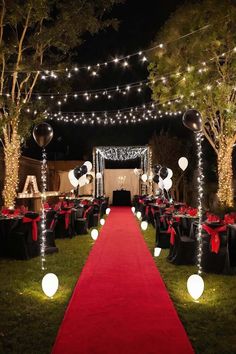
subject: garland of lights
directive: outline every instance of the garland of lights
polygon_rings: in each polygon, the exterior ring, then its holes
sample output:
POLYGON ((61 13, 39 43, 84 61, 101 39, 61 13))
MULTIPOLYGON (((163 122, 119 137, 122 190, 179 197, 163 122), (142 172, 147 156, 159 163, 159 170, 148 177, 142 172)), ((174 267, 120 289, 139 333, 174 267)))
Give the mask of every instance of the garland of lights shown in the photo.
POLYGON ((41 260, 41 269, 45 271, 45 264, 46 260, 45 258, 46 238, 46 213, 44 205, 45 203, 46 198, 47 182, 47 157, 45 148, 44 147, 42 151, 41 172, 41 182, 42 186, 41 201, 42 210, 41 219, 41 242, 40 246, 41 260))
POLYGON ((151 166, 149 160, 151 156, 150 153, 150 149, 146 146, 113 146, 111 147, 96 147, 94 151, 95 166, 96 186, 96 196, 99 197, 104 195, 104 178, 105 160, 120 161, 125 161, 134 159, 139 158, 141 159, 141 168, 145 174, 151 166))
MULTIPOLYGON (((41 79, 44 80, 50 78, 56 79, 59 72, 60 73, 65 73, 68 78, 71 78, 72 73, 79 73, 80 70, 85 70, 91 73, 91 75, 95 77, 98 76, 98 72, 100 68, 106 68, 110 64, 120 64, 124 68, 129 67, 128 59, 135 57, 139 57, 142 63, 147 62, 147 58, 144 54, 159 48, 161 50, 169 44, 185 38, 197 33, 205 30, 211 27, 211 23, 201 27, 184 35, 180 36, 176 38, 171 41, 165 43, 160 43, 150 48, 142 50, 137 51, 127 55, 120 57, 116 57, 110 60, 98 63, 94 65, 77 65, 71 68, 49 69, 44 68, 44 69, 30 71, 28 70, 20 70, 21 73, 26 73, 30 72, 41 73, 41 79)), ((5 70, 5 72, 11 73, 15 72, 15 70, 5 70)))
POLYGON ((203 182, 204 178, 203 169, 202 148, 202 144, 203 136, 201 132, 197 132, 195 136, 197 146, 198 166, 198 179, 197 177, 198 185, 198 213, 199 219, 197 233, 198 248, 197 255, 197 261, 198 275, 201 275, 202 271, 201 262, 203 249, 202 248, 202 227, 203 209, 202 205, 203 195, 203 182))

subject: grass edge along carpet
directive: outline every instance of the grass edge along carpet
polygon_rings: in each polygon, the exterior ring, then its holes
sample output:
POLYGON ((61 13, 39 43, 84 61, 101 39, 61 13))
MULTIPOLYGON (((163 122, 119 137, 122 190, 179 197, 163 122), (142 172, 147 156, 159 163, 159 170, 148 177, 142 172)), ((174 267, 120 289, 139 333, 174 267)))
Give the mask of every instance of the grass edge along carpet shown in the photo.
POLYGON ((90 254, 75 288, 58 333, 52 352, 54 354, 173 354, 189 354, 194 352, 182 324, 179 319, 165 286, 148 249, 144 241, 137 222, 129 207, 114 207, 111 211, 90 254))

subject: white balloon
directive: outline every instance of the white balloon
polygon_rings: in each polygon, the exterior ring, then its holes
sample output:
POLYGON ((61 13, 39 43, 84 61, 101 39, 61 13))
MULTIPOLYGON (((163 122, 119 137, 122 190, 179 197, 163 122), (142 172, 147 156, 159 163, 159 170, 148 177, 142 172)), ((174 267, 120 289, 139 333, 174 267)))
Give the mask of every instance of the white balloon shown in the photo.
POLYGON ((201 276, 194 274, 189 277, 187 281, 187 288, 189 293, 194 300, 198 300, 201 296, 204 290, 204 282, 201 276))
POLYGON ((105 223, 105 219, 101 218, 103 219, 100 219, 100 224, 103 226, 105 223))
POLYGON ((58 277, 53 273, 48 273, 43 277, 42 282, 42 289, 46 296, 51 297, 53 297, 55 293, 56 293, 58 289, 59 283, 58 277))
POLYGON ((168 191, 172 186, 172 184, 173 184, 171 179, 170 178, 166 178, 163 182, 164 188, 165 189, 168 191))
POLYGON ((139 210, 136 214, 137 218, 140 219, 141 219, 141 215, 142 216, 140 211, 139 210))
POLYGON ((158 184, 159 188, 163 190, 164 188, 164 182, 162 178, 160 176, 159 179, 159 183, 158 184))
POLYGON ((98 173, 97 171, 96 176, 97 179, 102 178, 102 175, 99 171, 98 173))
POLYGON ((90 172, 92 169, 92 163, 90 161, 86 161, 83 165, 85 165, 87 167, 87 171, 90 172))
POLYGON ((148 179, 147 174, 143 174, 141 177, 142 181, 144 182, 148 181, 146 180, 148 179))
POLYGON ((74 174, 74 170, 70 170, 68 174, 68 177, 70 182, 72 186, 76 188, 78 185, 79 184, 78 179, 75 178, 74 174))
POLYGON ((131 210, 134 214, 135 210, 135 207, 131 207, 131 210))
POLYGON ((173 171, 171 169, 167 168, 168 172, 167 178, 170 178, 168 179, 172 178, 173 174, 173 171))
POLYGON ((86 185, 88 181, 86 175, 86 174, 82 176, 78 179, 78 180, 79 187, 81 187, 85 185, 85 183, 86 185))
POLYGON ((180 168, 184 171, 185 171, 188 165, 188 161, 186 157, 182 157, 178 160, 178 164, 180 168))
POLYGON ((97 240, 98 236, 98 234, 99 234, 97 229, 93 229, 91 232, 91 236, 93 240, 97 240))
POLYGON ((141 229, 145 231, 146 229, 147 231, 148 226, 148 222, 146 221, 142 221, 141 224, 141 229))

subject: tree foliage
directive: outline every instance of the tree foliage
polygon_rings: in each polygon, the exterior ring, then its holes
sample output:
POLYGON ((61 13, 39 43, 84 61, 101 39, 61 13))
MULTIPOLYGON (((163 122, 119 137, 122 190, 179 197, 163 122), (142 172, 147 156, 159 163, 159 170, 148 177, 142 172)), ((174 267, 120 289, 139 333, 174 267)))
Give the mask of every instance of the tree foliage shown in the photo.
POLYGON ((231 158, 233 146, 236 141, 236 89, 235 85, 236 69, 236 7, 235 2, 228 0, 205 0, 187 2, 176 11, 168 20, 156 38, 156 43, 164 43, 154 51, 149 68, 150 72, 150 79, 154 100, 159 102, 170 101, 173 109, 181 107, 198 109, 201 113, 203 118, 203 131, 205 135, 218 157, 219 184, 223 189, 223 175, 227 173, 228 179, 227 183, 232 184, 232 162, 231 158), (227 161, 228 166, 221 166, 222 159, 227 161), (188 32, 193 34, 187 36, 188 32))
POLYGON ((157 42, 166 44, 163 49, 157 50, 152 58, 153 62, 150 65, 150 78, 155 81, 152 87, 154 100, 182 98, 181 107, 185 103, 186 107, 197 107, 201 112, 204 119, 206 136, 217 153, 220 134, 226 133, 236 139, 236 121, 235 116, 236 110, 234 94, 235 90, 236 64, 236 51, 235 47, 236 41, 236 7, 231 1, 219 0, 207 0, 195 2, 189 2, 177 10, 167 22, 157 38, 157 42), (187 37, 176 41, 176 39, 186 34, 204 27, 206 28, 187 37), (159 79, 165 76, 165 82, 159 79))
MULTIPOLYGON (((19 134, 24 136, 27 132, 32 119, 32 112, 26 115, 26 109, 30 107, 30 101, 32 109, 32 93, 39 81, 42 69, 56 70, 65 68, 68 63, 71 59, 71 50, 80 45, 83 41, 83 36, 87 33, 93 34, 109 26, 116 26, 118 22, 114 19, 110 19, 108 13, 113 5, 120 2, 120 0, 90 0, 92 1, 80 0, 1 0, 0 27, 0 64, 1 68, 0 85, 0 94, 1 98, 0 105, 3 114, 1 116, 1 126, 4 126, 17 116, 19 134)), ((34 118, 38 119, 36 112, 42 112, 42 103, 33 101, 33 106, 34 118)))

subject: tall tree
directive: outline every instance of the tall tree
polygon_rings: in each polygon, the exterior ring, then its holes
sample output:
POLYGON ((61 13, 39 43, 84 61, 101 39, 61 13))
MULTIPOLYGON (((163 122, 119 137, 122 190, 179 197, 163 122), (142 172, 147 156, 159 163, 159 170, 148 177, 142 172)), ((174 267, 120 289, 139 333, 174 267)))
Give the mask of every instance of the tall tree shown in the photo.
POLYGON ((34 90, 42 74, 55 76, 54 74, 58 68, 64 68, 70 59, 71 50, 82 43, 84 34, 89 33, 93 34, 111 25, 116 25, 116 20, 110 19, 108 13, 112 6, 122 1, 120 0, 16 0, 1 0, 0 19, 0 110, 0 126, 4 151, 5 165, 5 181, 3 194, 5 205, 9 207, 14 205, 18 183, 19 161, 21 145, 21 139, 29 130, 30 126, 40 118, 38 111, 42 113, 42 109, 36 109, 39 103, 33 102, 31 109, 35 114, 28 113, 34 90))
POLYGON ((164 43, 155 50, 149 67, 153 93, 153 99, 157 101, 168 100, 173 108, 185 106, 185 109, 194 107, 201 112, 203 119, 203 133, 217 155, 218 167, 218 196, 221 206, 226 207, 233 205, 232 162, 232 155, 233 147, 236 141, 236 91, 235 87, 236 65, 236 7, 235 2, 228 0, 204 0, 189 2, 179 8, 168 20, 156 38, 157 43, 164 43), (189 33, 193 34, 184 36, 189 33))

